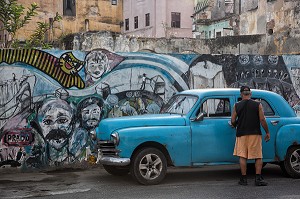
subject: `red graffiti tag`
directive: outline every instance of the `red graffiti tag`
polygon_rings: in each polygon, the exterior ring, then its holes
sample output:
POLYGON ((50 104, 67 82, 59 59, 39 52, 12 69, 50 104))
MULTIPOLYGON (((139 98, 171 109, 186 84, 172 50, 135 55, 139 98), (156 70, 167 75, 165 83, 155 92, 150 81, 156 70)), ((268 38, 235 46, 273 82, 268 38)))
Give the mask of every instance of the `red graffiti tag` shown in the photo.
POLYGON ((8 146, 17 146, 21 147, 30 145, 32 144, 34 140, 34 136, 31 131, 32 131, 32 128, 16 128, 18 129, 13 129, 6 133, 5 134, 3 140, 4 144, 8 146))

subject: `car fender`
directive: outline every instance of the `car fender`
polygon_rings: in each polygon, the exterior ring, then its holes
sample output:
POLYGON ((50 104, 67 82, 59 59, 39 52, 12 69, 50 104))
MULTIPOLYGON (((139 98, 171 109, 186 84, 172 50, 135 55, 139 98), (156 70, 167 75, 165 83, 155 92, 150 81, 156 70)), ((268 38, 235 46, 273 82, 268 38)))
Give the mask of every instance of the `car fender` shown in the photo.
POLYGON ((165 147, 169 154, 172 162, 174 166, 190 166, 191 162, 191 139, 190 126, 150 126, 148 127, 137 127, 121 129, 117 131, 119 135, 120 141, 119 145, 117 147, 121 152, 119 153, 120 157, 125 158, 130 158, 133 154, 133 153, 137 148, 145 143, 154 142, 158 143, 165 147))
POLYGON ((285 158, 286 153, 289 147, 293 145, 299 145, 300 143, 300 124, 290 124, 292 125, 288 125, 281 127, 277 134, 276 141, 276 154, 280 161, 283 161, 285 158))

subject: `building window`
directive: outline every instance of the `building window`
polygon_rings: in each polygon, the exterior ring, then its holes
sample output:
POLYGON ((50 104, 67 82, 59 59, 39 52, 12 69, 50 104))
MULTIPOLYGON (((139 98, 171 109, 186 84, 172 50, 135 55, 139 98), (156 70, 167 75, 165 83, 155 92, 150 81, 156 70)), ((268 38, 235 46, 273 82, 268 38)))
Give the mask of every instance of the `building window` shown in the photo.
POLYGON ((146 13, 148 14, 145 14, 145 26, 150 26, 150 13, 146 13))
POLYGON ((180 28, 180 20, 181 16, 180 18, 180 13, 176 12, 172 12, 171 15, 171 27, 176 28, 180 28))
POLYGON ((66 16, 76 16, 76 4, 75 0, 63 0, 63 15, 66 16))
POLYGON ((89 19, 85 19, 85 31, 89 31, 89 19))
POLYGON ((134 17, 134 28, 137 29, 138 27, 138 16, 134 17))
POLYGON ((128 31, 129 29, 129 19, 127 19, 129 18, 125 19, 125 30, 128 31))
POLYGON ((216 37, 218 37, 216 38, 221 37, 221 32, 216 32, 216 37))
POLYGON ((111 0, 111 4, 113 5, 117 5, 117 0, 111 0))
POLYGON ((49 29, 52 30, 53 28, 53 22, 54 24, 53 18, 49 18, 49 29))

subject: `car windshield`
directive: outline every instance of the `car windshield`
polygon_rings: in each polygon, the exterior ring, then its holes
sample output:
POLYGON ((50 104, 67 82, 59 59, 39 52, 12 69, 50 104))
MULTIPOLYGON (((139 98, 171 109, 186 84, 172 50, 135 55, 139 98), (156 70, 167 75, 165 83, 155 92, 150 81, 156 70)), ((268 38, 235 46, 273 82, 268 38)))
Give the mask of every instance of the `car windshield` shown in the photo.
POLYGON ((187 95, 175 95, 165 104, 161 110, 161 113, 169 113, 182 114, 184 115, 188 113, 192 108, 196 102, 198 98, 197 96, 187 95))

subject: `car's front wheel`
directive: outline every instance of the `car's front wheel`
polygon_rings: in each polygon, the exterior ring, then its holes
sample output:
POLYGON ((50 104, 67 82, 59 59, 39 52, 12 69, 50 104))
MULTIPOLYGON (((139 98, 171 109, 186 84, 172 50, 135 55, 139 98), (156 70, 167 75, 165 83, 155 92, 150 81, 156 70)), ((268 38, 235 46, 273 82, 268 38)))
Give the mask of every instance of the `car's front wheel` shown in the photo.
POLYGON ((284 167, 286 172, 290 177, 295 178, 300 178, 300 146, 292 146, 294 147, 290 147, 287 152, 286 157, 284 161, 284 167))
POLYGON ((143 148, 136 152, 133 157, 131 166, 130 170, 132 177, 138 181, 140 183, 146 185, 150 185, 159 184, 164 178, 167 172, 167 162, 166 158, 163 153, 159 150, 155 148, 143 148))
POLYGON ((123 176, 128 174, 129 172, 129 167, 124 167, 126 166, 122 167, 118 166, 107 165, 103 165, 104 168, 109 174, 119 176, 123 176))

